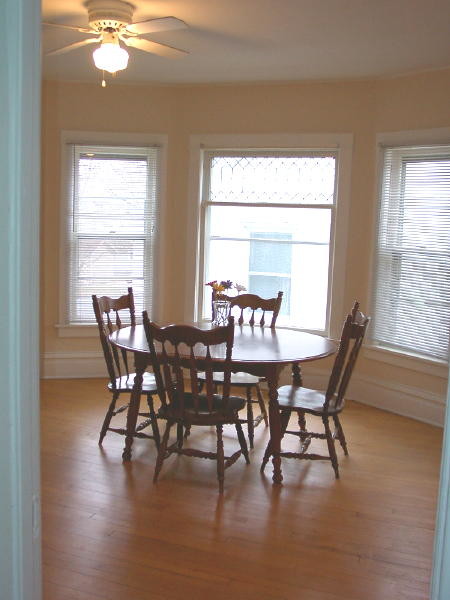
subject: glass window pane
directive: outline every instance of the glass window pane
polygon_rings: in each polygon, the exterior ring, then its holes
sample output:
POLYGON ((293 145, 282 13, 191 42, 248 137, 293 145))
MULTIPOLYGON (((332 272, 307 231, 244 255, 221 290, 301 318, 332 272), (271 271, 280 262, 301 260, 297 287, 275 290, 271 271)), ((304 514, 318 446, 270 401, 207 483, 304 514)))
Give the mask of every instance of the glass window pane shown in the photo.
POLYGON ((75 248, 76 272, 73 274, 71 304, 72 321, 88 322, 93 320, 92 295, 118 297, 125 293, 128 287, 133 287, 136 309, 142 311, 143 307, 144 285, 144 240, 123 240, 111 238, 103 239, 82 238, 78 240, 75 248))
POLYGON ((147 160, 135 159, 80 157, 78 164, 76 204, 75 210, 77 217, 74 224, 76 232, 83 234, 92 233, 107 234, 111 233, 143 235, 145 222, 143 218, 147 195, 147 179, 148 175, 147 160))
POLYGON ((211 206, 209 213, 210 237, 250 239, 252 237, 262 239, 281 239, 279 235, 289 235, 292 241, 328 244, 330 239, 331 215, 331 209, 307 208, 289 208, 279 207, 211 206), (272 238, 274 231, 278 237, 272 238))
MULTIPOLYGON (((256 272, 271 273, 282 272, 290 275, 291 269, 291 245, 287 244, 281 244, 270 241, 264 241, 268 234, 255 232, 251 234, 249 268, 252 273, 256 272)), ((292 239, 291 234, 287 233, 281 234, 274 232, 269 232, 270 239, 278 239, 286 241, 292 239)))
MULTIPOLYGON (((274 265, 280 271, 271 273, 250 272, 251 240, 246 241, 212 240, 210 243, 206 268, 205 281, 230 279, 245 286, 250 293, 255 293, 264 297, 275 297, 280 290, 284 292, 282 308, 277 323, 281 325, 295 326, 300 328, 324 330, 326 325, 326 316, 328 285, 329 245, 287 244, 290 252, 290 268, 286 269, 286 264, 274 265)), ((211 293, 209 288, 204 295, 203 316, 208 319, 211 315, 211 293)))
POLYGON ((267 203, 306 204, 333 204, 335 184, 335 157, 319 155, 314 156, 267 156, 246 154, 231 156, 212 156, 210 164, 210 193, 209 200, 213 202, 267 203))
POLYGON ((284 277, 265 275, 261 275, 249 274, 249 291, 263 298, 270 298, 277 297, 279 291, 283 291, 283 299, 279 315, 290 315, 290 277, 284 277))

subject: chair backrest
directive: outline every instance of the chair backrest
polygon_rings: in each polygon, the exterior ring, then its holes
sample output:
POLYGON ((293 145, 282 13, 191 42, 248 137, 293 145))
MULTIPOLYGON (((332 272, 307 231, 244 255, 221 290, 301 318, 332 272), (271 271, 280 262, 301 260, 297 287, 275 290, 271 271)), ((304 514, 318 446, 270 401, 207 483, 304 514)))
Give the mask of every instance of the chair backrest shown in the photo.
POLYGON ((128 318, 131 325, 136 325, 133 291, 129 286, 127 294, 115 299, 106 296, 98 297, 92 294, 92 299, 94 311, 99 331, 100 338, 108 373, 112 387, 116 389, 116 379, 125 375, 128 377, 130 373, 128 364, 128 360, 126 351, 111 345, 109 341, 109 335, 114 331, 123 327, 122 319, 124 318, 124 311, 126 311, 127 316, 125 325, 128 325, 128 318))
POLYGON ((146 311, 143 311, 143 322, 150 352, 151 360, 159 397, 163 406, 170 404, 174 411, 181 417, 184 413, 186 394, 190 399, 190 405, 197 413, 201 407, 203 411, 212 412, 217 411, 217 405, 214 401, 215 386, 213 372, 223 371, 224 377, 221 406, 226 410, 230 392, 231 362, 234 334, 234 320, 231 316, 227 325, 208 330, 204 330, 188 325, 172 325, 161 327, 150 321, 146 311), (199 393, 198 371, 204 372, 206 387, 199 393), (216 361, 210 352, 214 346, 216 361), (217 354, 222 358, 217 361, 217 354))
POLYGON ((325 397, 324 407, 327 408, 331 400, 336 407, 340 407, 344 400, 345 395, 363 340, 363 339, 371 318, 365 316, 359 309, 359 303, 355 302, 351 312, 347 317, 344 323, 338 350, 334 363, 325 397))
MULTIPOLYGON (((262 310, 261 316, 259 320, 259 324, 262 328, 265 324, 265 316, 266 312, 271 312, 272 316, 270 324, 271 329, 275 327, 276 322, 280 309, 283 295, 283 291, 279 291, 277 297, 268 299, 264 299, 257 295, 248 293, 235 296, 228 296, 221 293, 220 299, 229 300, 231 307, 231 312, 235 306, 240 310, 238 321, 239 325, 243 325, 245 321, 245 310, 248 309, 249 317, 248 323, 251 327, 255 325, 255 311, 262 310)), ((217 300, 217 293, 213 289, 212 301, 217 300)), ((214 320, 214 304, 212 314, 214 320)))

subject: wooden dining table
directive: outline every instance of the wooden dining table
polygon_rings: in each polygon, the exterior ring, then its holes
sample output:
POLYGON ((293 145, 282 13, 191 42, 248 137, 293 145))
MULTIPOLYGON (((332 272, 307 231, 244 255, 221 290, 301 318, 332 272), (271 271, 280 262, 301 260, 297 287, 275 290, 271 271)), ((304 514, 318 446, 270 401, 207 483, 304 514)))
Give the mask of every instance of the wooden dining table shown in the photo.
MULTIPOLYGON (((302 385, 300 365, 306 362, 318 360, 331 355, 336 351, 336 343, 329 339, 321 336, 290 329, 242 325, 236 325, 232 357, 232 372, 244 372, 267 379, 269 402, 269 422, 273 469, 273 484, 281 484, 283 478, 282 474, 280 453, 281 449, 281 428, 277 392, 279 376, 283 368, 291 366, 294 385, 302 385)), ((125 446, 122 457, 125 462, 131 460, 132 452, 133 434, 135 430, 139 409, 143 375, 150 362, 150 353, 143 325, 120 328, 109 336, 110 343, 134 354, 136 377, 131 395, 126 426, 125 446)), ((212 352, 218 371, 223 360, 223 348, 218 347, 212 352)), ((195 324, 203 329, 212 328, 210 323, 195 324)))

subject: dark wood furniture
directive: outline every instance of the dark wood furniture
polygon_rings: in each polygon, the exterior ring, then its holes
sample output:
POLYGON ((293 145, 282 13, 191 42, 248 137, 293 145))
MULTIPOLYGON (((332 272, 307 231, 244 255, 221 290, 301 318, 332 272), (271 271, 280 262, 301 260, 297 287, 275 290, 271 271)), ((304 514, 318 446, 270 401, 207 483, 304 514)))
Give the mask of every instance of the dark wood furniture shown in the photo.
POLYGON ((143 322, 150 353, 150 357, 157 384, 161 405, 157 416, 167 422, 157 457, 153 481, 157 481, 164 460, 173 454, 216 460, 217 466, 217 475, 219 483, 219 492, 223 494, 225 469, 230 468, 242 454, 249 465, 248 451, 238 413, 245 405, 245 399, 230 396, 231 361, 234 333, 234 320, 231 316, 228 325, 205 331, 189 325, 171 325, 162 327, 150 322, 146 311, 143 311, 143 322), (190 447, 184 447, 185 441, 183 430, 194 426, 216 426, 217 446, 216 452, 210 452, 190 447), (235 426, 240 446, 231 456, 225 456, 222 433, 224 424, 231 424, 235 426), (222 395, 215 393, 214 376, 214 369, 219 368, 218 362, 212 358, 211 351, 218 348, 225 353, 220 365, 223 376, 222 395), (205 380, 205 393, 199 391, 198 369, 200 364, 204 370, 205 380), (177 425, 177 440, 169 445, 170 431, 173 425, 177 425))
MULTIPOLYGON (((320 336, 294 330, 275 328, 240 326, 235 326, 234 342, 232 357, 232 368, 234 372, 244 371, 260 377, 266 377, 269 391, 269 425, 272 444, 273 481, 276 485, 282 482, 281 461, 279 454, 281 435, 281 426, 277 398, 278 377, 282 369, 287 366, 293 366, 294 373, 298 373, 298 363, 316 360, 329 356, 337 350, 334 342, 320 336)), ((134 353, 136 374, 141 376, 150 362, 150 353, 143 326, 138 325, 120 329, 110 334, 110 340, 113 345, 134 353)), ((140 387, 141 377, 136 377, 130 405, 127 415, 127 429, 129 433, 125 439, 125 446, 122 456, 125 461, 131 459, 132 454, 133 434, 137 418, 141 391, 140 387)), ((214 347, 210 350, 212 358, 220 365, 223 361, 223 354, 214 347)), ((210 329, 212 324, 203 324, 201 328, 210 329)))
MULTIPOLYGON (((267 313, 271 314, 269 327, 274 328, 281 307, 283 292, 279 291, 277 297, 266 299, 254 294, 243 294, 235 296, 220 294, 220 298, 229 301, 231 306, 231 314, 236 311, 239 325, 243 325, 247 321, 250 326, 258 326, 262 327, 266 326, 267 313)), ((246 398, 247 418, 240 421, 247 424, 249 443, 252 449, 254 444, 254 430, 263 420, 268 427, 268 417, 260 386, 261 378, 248 373, 240 372, 232 374, 231 386, 245 390, 246 398), (260 414, 255 418, 253 412, 253 403, 260 405, 260 414), (255 399, 252 394, 253 388, 257 394, 255 399)), ((222 375, 217 373, 214 380, 215 384, 222 385, 222 375)), ((214 321, 214 302, 217 298, 217 293, 213 290, 212 298, 213 306, 212 316, 214 321)))
MULTIPOLYGON (((251 327, 258 323, 262 328, 266 323, 266 312, 272 313, 270 324, 271 328, 275 327, 276 321, 281 307, 283 292, 279 291, 277 297, 268 299, 264 299, 257 295, 248 293, 235 296, 229 296, 220 292, 220 299, 226 300, 230 302, 231 310, 232 315, 236 306, 239 310, 239 316, 237 322, 240 326, 247 322, 251 327), (245 313, 247 309, 250 314, 247 321, 245 313), (256 311, 262 311, 259 317, 259 313, 255 315, 256 311)), ((218 293, 213 289, 212 298, 212 318, 214 321, 214 301, 218 299, 218 293)))
MULTIPOLYGON (((283 386, 278 389, 278 402, 281 427, 281 436, 288 434, 299 437, 301 444, 299 452, 280 452, 280 457, 314 460, 330 460, 334 470, 336 478, 339 478, 339 469, 334 440, 338 439, 346 456, 349 455, 343 429, 339 417, 345 405, 345 395, 351 376, 369 321, 359 310, 359 304, 355 303, 351 313, 347 317, 344 323, 339 346, 329 380, 327 390, 323 392, 306 388, 296 385, 283 386), (306 428, 305 414, 320 417, 324 428, 324 432, 313 432, 306 428), (328 455, 307 452, 313 438, 326 440, 328 448, 328 455), (297 414, 299 427, 298 431, 288 430, 289 420, 293 411, 297 414), (333 418, 335 430, 331 431, 329 420, 333 418)), ((273 452, 271 441, 268 442, 260 471, 264 471, 265 466, 273 452)))
MULTIPOLYGON (((116 408, 117 400, 121 394, 131 395, 134 385, 135 373, 131 373, 129 369, 127 351, 110 344, 108 335, 123 327, 122 319, 126 319, 132 326, 136 325, 133 291, 130 286, 127 294, 115 299, 105 296, 99 297, 92 295, 92 301, 101 343, 109 377, 108 389, 113 395, 100 432, 99 441, 100 446, 108 430, 123 435, 127 435, 127 429, 110 426, 112 417, 129 409, 130 401, 116 408)), ((142 391, 146 396, 148 407, 148 412, 138 412, 138 416, 145 417, 139 423, 135 423, 133 432, 129 434, 135 437, 154 439, 155 443, 159 447, 160 438, 158 426, 153 403, 153 395, 157 393, 157 388, 155 378, 152 373, 144 372, 139 375, 141 379, 140 384, 142 391), (152 429, 152 436, 143 431, 150 425, 152 429)))

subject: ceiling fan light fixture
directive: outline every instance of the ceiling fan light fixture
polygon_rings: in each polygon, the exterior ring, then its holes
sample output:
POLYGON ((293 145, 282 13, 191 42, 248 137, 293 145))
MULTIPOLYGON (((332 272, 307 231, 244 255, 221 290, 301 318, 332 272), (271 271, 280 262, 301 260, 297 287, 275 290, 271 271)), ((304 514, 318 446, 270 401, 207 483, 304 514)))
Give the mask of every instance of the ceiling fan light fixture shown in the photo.
POLYGON ((93 58, 95 65, 98 69, 107 71, 111 73, 114 73, 120 70, 126 69, 129 57, 128 52, 119 45, 118 40, 113 41, 109 40, 106 42, 102 42, 101 46, 93 52, 93 58))

